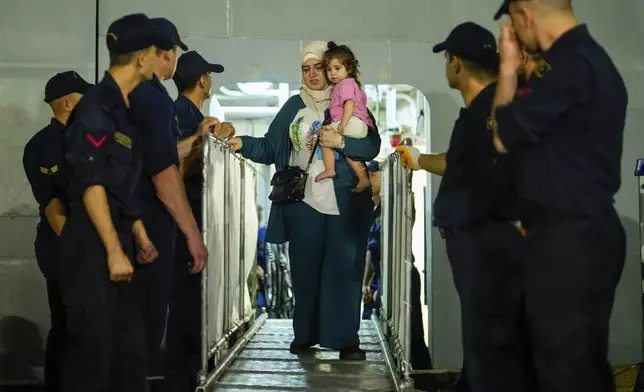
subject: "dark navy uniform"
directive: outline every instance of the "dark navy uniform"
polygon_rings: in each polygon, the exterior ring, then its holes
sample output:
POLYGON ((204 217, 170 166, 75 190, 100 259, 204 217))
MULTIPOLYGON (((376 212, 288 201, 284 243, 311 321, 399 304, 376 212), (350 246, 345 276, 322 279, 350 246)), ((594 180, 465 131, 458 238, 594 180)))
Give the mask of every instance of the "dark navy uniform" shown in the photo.
MULTIPOLYGON (((511 177, 512 161, 507 157, 499 156, 492 143, 491 109, 495 91, 495 83, 486 87, 474 98, 469 107, 461 109, 453 131, 446 157, 447 165, 434 205, 434 222, 445 239, 447 254, 452 267, 455 285, 460 298, 464 365, 472 391, 524 391, 527 382, 524 377, 525 356, 519 344, 519 324, 521 317, 520 254, 524 239, 512 222, 517 220, 511 177)), ((497 60, 495 39, 491 32, 475 24, 469 22, 456 27, 445 42, 436 46, 434 52, 446 51, 489 70, 496 68, 497 60)))
MULTIPOLYGON (((166 392, 181 392, 194 389, 196 385, 196 375, 200 368, 201 291, 201 274, 191 274, 188 267, 193 260, 188 248, 185 236, 177 231, 175 275, 174 287, 171 295, 167 339, 166 392)), ((211 64, 195 51, 190 51, 183 54, 178 60, 177 69, 173 78, 180 92, 175 104, 178 127, 177 142, 192 136, 197 132, 204 117, 199 108, 185 96, 181 95, 182 89, 192 89, 203 75, 214 72, 221 73, 225 69, 219 64, 211 64)), ((188 200, 200 230, 202 229, 202 196, 203 180, 201 159, 197 159, 188 170, 184 179, 188 200)))
MULTIPOLYGON (((139 185, 139 191, 143 204, 142 219, 150 239, 156 246, 159 256, 154 263, 140 266, 133 280, 141 306, 146 332, 149 376, 163 376, 162 341, 165 333, 168 310, 168 302, 173 283, 176 225, 174 220, 158 196, 152 178, 172 166, 179 166, 176 137, 178 130, 175 118, 175 109, 173 101, 159 79, 155 75, 152 80, 141 83, 130 95, 131 109, 130 117, 134 125, 140 129, 144 155, 143 176, 139 185)), ((171 43, 173 42, 183 50, 187 50, 187 46, 181 42, 176 28, 168 19, 157 18, 153 20, 157 33, 171 43)))
MULTIPOLYGON (((97 391, 142 392, 145 387, 146 361, 143 325, 132 287, 129 283, 115 283, 111 281, 105 247, 84 205, 83 196, 88 187, 99 185, 105 188, 110 216, 122 248, 130 261, 134 261, 133 224, 140 216, 140 201, 137 190, 143 164, 139 131, 130 122, 122 91, 110 74, 106 73, 102 81, 86 94, 74 110, 65 137, 65 154, 69 180, 68 191, 69 209, 68 218, 62 238, 62 261, 59 266, 61 286, 67 319, 66 347, 63 361, 62 388, 65 392, 97 391)), ((151 47, 155 42, 151 21, 141 14, 124 16, 110 26, 107 38, 108 50, 118 53, 128 53, 151 47)))
MULTIPOLYGON (((167 338, 167 350, 166 383, 168 392, 179 391, 194 389, 196 382, 196 376, 200 366, 201 290, 201 274, 190 274, 189 265, 192 261, 192 257, 188 249, 185 236, 177 230, 176 242, 175 271, 174 285, 171 296, 167 338)), ((178 130, 176 142, 191 136, 198 130, 200 124, 204 117, 196 105, 183 95, 179 95, 175 102, 178 130)), ((203 177, 201 173, 202 161, 192 163, 195 167, 185 179, 186 191, 190 205, 200 230, 202 226, 201 200, 203 177)))
MULTIPOLYGON (((56 273, 58 262, 59 238, 50 225, 44 211, 53 199, 58 199, 65 205, 64 137, 65 125, 53 117, 50 124, 34 135, 25 146, 23 158, 23 166, 35 198, 39 205, 40 222, 38 223, 36 239, 34 244, 38 265, 46 280, 47 291, 50 314, 50 329, 47 340, 45 363, 45 384, 48 391, 58 391, 60 367, 64 345, 65 323, 65 314, 56 273)), ((74 71, 67 71, 56 75, 49 80, 45 89, 45 102, 50 103, 73 93, 84 94, 91 86, 74 71)))
POLYGON ((542 56, 542 61, 530 80, 518 92, 513 102, 496 110, 499 135, 507 150, 523 148, 519 193, 521 201, 521 219, 528 232, 524 260, 526 308, 539 383, 542 390, 555 392, 571 390, 590 392, 615 390, 611 368, 607 360, 609 324, 616 289, 625 261, 625 233, 613 206, 615 194, 620 186, 620 173, 623 137, 627 103, 627 92, 622 78, 606 52, 590 35, 586 25, 580 25, 563 34, 542 56))

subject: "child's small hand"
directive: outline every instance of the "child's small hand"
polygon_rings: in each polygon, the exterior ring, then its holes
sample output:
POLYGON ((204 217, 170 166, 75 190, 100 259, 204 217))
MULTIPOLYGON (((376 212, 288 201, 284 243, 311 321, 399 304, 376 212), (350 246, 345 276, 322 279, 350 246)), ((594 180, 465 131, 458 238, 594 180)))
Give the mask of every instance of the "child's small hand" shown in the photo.
POLYGON ((344 130, 346 126, 346 124, 342 122, 338 125, 337 129, 339 134, 343 136, 344 136, 344 130))

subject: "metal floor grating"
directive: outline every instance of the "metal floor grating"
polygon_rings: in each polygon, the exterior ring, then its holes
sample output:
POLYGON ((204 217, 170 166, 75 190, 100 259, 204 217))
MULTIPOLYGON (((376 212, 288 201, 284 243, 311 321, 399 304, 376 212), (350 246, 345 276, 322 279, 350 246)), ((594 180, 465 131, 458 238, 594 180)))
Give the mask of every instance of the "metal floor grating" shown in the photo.
POLYGON ((292 320, 268 319, 262 327, 226 371, 215 387, 215 391, 255 391, 259 390, 272 391, 340 391, 344 392, 361 391, 391 391, 388 373, 376 331, 371 321, 362 321, 360 332, 361 348, 367 352, 367 361, 339 361, 337 351, 315 348, 312 353, 298 357, 290 354, 289 347, 293 338, 292 320))

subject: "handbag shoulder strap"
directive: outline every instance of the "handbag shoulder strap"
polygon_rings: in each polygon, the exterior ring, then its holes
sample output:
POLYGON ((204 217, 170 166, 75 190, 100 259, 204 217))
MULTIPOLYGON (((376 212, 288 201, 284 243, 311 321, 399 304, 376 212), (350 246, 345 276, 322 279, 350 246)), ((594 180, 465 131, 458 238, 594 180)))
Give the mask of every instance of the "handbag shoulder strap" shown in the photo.
POLYGON ((312 163, 313 157, 314 157, 318 147, 319 147, 319 142, 320 142, 319 138, 319 134, 316 139, 316 142, 312 149, 311 154, 308 161, 305 171, 308 172, 312 163))

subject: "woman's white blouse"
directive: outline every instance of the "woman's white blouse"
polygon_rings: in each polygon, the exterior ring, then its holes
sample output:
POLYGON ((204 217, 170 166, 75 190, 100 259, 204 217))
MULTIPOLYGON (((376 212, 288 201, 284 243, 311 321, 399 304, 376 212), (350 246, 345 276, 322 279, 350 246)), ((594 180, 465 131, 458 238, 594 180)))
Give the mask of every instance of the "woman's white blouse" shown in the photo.
MULTIPOLYGON (((316 121, 322 122, 324 118, 324 113, 317 112, 307 107, 305 107, 298 112, 289 128, 289 133, 293 147, 290 159, 290 165, 306 169, 307 164, 312 150, 315 144, 318 133, 312 128, 312 124, 316 121)), ((320 153, 316 152, 311 165, 305 189, 305 197, 303 201, 322 214, 333 215, 339 215, 339 211, 334 189, 333 179, 326 179, 319 182, 315 182, 316 176, 325 170, 325 168, 320 153)))

